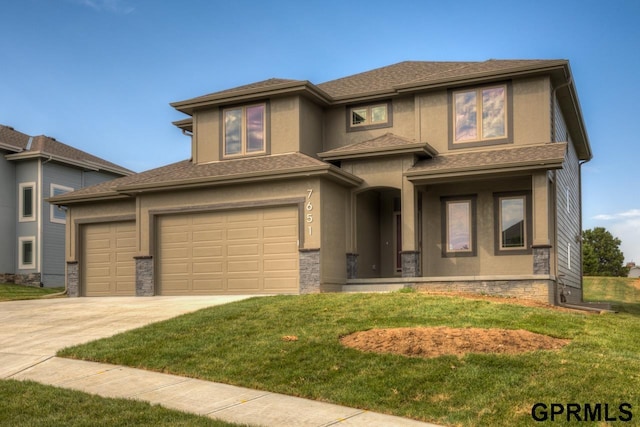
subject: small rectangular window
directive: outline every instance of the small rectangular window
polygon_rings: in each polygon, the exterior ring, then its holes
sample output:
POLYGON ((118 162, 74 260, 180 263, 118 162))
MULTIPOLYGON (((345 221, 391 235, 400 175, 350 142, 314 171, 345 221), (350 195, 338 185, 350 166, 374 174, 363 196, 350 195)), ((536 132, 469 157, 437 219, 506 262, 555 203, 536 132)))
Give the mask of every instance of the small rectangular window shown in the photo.
POLYGON ((35 237, 19 237, 19 251, 18 255, 19 259, 19 269, 35 269, 35 237))
POLYGON ((443 256, 447 257, 464 256, 476 256, 476 216, 475 212, 476 208, 476 196, 469 196, 467 197, 442 198, 442 213, 443 231, 442 236, 443 252, 443 256))
POLYGON ((364 105, 348 108, 347 107, 348 117, 348 131, 380 128, 392 126, 391 117, 390 102, 380 103, 381 104, 364 105))
POLYGON ((250 154, 257 154, 266 152, 266 104, 260 104, 258 105, 246 106, 227 109, 223 111, 224 133, 224 157, 229 157, 240 156, 250 154))
MULTIPOLYGON (((50 221, 53 223, 66 224, 66 208, 61 206, 57 206, 51 203, 50 210, 50 221)), ((55 184, 51 184, 50 192, 50 196, 53 197, 61 195, 74 190, 72 188, 63 186, 55 184)))
POLYGON ((36 221, 36 200, 35 183, 20 183, 19 186, 19 222, 36 221))
POLYGON ((529 243, 531 238, 530 227, 530 193, 527 192, 523 193, 498 193, 494 194, 495 235, 496 243, 496 254, 520 254, 529 253, 529 243))

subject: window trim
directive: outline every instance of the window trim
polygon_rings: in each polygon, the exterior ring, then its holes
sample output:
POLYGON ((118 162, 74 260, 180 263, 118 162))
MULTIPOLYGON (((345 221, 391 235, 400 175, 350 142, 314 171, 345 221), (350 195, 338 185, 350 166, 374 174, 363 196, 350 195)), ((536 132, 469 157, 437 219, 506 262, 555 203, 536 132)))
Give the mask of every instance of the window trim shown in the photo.
POLYGON ((221 134, 220 138, 221 142, 220 147, 222 159, 234 159, 246 157, 257 156, 268 154, 269 150, 269 122, 270 118, 269 109, 269 105, 267 101, 248 104, 228 106, 220 109, 221 134), (247 146, 248 142, 247 137, 247 109, 255 106, 263 106, 263 112, 262 116, 263 122, 263 149, 259 151, 248 151, 247 146), (239 153, 227 154, 226 127, 225 115, 227 111, 241 109, 241 136, 240 140, 241 148, 239 153))
POLYGON ((36 269, 36 257, 37 255, 36 240, 35 236, 28 236, 24 237, 18 237, 18 254, 19 264, 18 266, 20 270, 31 270, 36 269), (25 263, 24 256, 24 245, 27 243, 31 243, 32 247, 32 259, 30 263, 25 263))
POLYGON ((532 202, 531 191, 512 191, 508 192, 503 192, 493 193, 494 201, 494 251, 495 255, 528 255, 532 253, 532 202), (525 238, 524 247, 514 248, 506 248, 502 247, 501 219, 502 215, 501 210, 501 200, 509 198, 520 198, 524 199, 524 215, 525 227, 524 225, 525 238))
POLYGON ((482 86, 462 87, 449 90, 448 95, 449 112, 448 117, 448 149, 453 150, 463 148, 497 145, 502 144, 509 144, 513 143, 513 95, 511 81, 499 82, 482 86), (482 138, 482 90, 504 87, 505 91, 505 131, 506 135, 504 137, 486 138, 482 138), (456 142, 455 137, 456 118, 455 99, 456 93, 476 91, 477 105, 481 108, 477 109, 477 116, 481 118, 477 122, 477 128, 479 131, 479 135, 477 139, 456 142))
POLYGON ((33 222, 37 220, 37 209, 36 186, 36 182, 24 182, 19 184, 19 222, 33 222), (31 187, 31 199, 32 205, 31 207, 32 211, 31 215, 27 216, 24 213, 24 190, 31 187))
POLYGON ((346 106, 346 124, 347 132, 385 128, 394 126, 393 125, 392 103, 390 99, 386 101, 351 105, 346 106), (387 121, 373 124, 368 119, 364 124, 352 124, 352 114, 354 110, 367 108, 368 116, 371 117, 371 111, 374 107, 385 106, 387 111, 387 121))
MULTIPOLYGON (((58 210, 66 210, 66 208, 62 208, 54 204, 50 204, 50 222, 60 224, 66 224, 66 212, 65 215, 65 219, 55 217, 55 212, 58 210)), ((75 190, 72 188, 57 184, 51 183, 50 186, 50 197, 56 196, 54 189, 64 190, 66 192, 70 192, 75 190)), ((65 193, 60 193, 63 194, 65 193)))
POLYGON ((442 257, 446 258, 457 257, 473 257, 477 256, 477 194, 471 195, 441 197, 441 231, 442 253, 442 257), (448 205, 453 202, 468 202, 470 213, 469 223, 470 233, 470 240, 471 248, 468 250, 449 250, 449 214, 448 205))

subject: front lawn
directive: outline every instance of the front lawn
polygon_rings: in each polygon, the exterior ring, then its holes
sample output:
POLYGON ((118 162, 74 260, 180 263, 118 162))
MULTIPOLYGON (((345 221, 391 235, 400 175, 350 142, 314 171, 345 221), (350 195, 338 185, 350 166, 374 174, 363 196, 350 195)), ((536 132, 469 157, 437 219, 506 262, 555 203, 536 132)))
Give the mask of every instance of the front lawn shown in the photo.
MULTIPOLYGON (((391 293, 387 294, 324 294, 256 298, 203 310, 85 345, 62 350, 58 355, 125 365, 298 396, 448 425, 479 426, 533 425, 531 409, 537 403, 610 404, 609 417, 626 415, 616 412, 620 404, 627 403, 640 409, 640 358, 637 351, 640 338, 640 317, 631 313, 589 314, 458 297, 436 296, 417 293, 391 293), (472 354, 424 359, 388 354, 366 353, 343 347, 338 340, 342 336, 359 330, 413 326, 435 326, 519 329, 573 340, 570 344, 558 351, 539 351, 514 355, 472 354)), ((640 304, 628 304, 629 311, 634 312, 640 304)))
POLYGON ((27 381, 4 380, 0 382, 0 426, 40 427, 61 426, 69 427, 120 426, 147 426, 151 427, 162 426, 185 426, 230 427, 236 425, 228 423, 164 408, 158 405, 153 406, 145 402, 123 399, 109 399, 81 392, 49 386, 27 381))
POLYGON ((35 299, 40 298, 54 294, 63 292, 65 289, 64 287, 44 288, 30 286, 0 283, 0 301, 19 300, 35 299))

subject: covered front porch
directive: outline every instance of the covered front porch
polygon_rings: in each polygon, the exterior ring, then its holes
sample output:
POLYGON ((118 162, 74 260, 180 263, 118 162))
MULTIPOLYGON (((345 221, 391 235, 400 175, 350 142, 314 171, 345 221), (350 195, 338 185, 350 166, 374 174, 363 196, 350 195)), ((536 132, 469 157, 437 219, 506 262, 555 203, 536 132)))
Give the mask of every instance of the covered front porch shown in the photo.
MULTIPOLYGON (((347 279, 341 290, 346 292, 365 291, 391 291, 407 287, 435 292, 456 291, 525 298, 553 304, 557 303, 563 290, 558 285, 555 262, 555 198, 553 176, 549 171, 560 166, 564 147, 559 145, 553 162, 525 166, 507 171, 498 167, 478 170, 456 170, 451 163, 460 159, 463 155, 448 156, 444 161, 450 163, 443 167, 443 156, 420 161, 402 173, 402 179, 393 186, 363 186, 353 191, 352 198, 351 234, 350 249, 347 254, 347 279)), ((517 158, 519 149, 511 149, 506 153, 517 158)))

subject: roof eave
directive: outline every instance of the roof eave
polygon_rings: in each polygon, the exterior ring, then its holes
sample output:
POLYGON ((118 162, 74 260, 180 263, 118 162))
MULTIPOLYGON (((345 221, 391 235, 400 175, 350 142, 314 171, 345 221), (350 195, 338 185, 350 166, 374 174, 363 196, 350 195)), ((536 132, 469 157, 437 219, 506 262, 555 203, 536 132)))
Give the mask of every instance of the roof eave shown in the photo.
POLYGON ((195 110, 203 107, 207 107, 238 102, 243 102, 282 95, 292 95, 299 94, 304 95, 324 105, 329 105, 331 101, 331 97, 315 85, 308 81, 294 81, 267 86, 227 92, 217 93, 202 97, 170 103, 171 106, 186 114, 192 115, 195 110))
POLYGON ((518 162, 496 165, 490 165, 467 168, 454 168, 433 171, 425 170, 408 171, 404 173, 408 180, 413 182, 449 178, 468 177, 482 175, 501 173, 512 173, 533 171, 542 170, 552 170, 561 169, 563 164, 564 159, 554 159, 547 161, 518 162))
POLYGON ((423 143, 414 143, 396 147, 388 147, 361 149, 332 153, 331 151, 327 152, 318 153, 318 156, 325 161, 344 160, 351 159, 377 157, 383 156, 409 154, 424 155, 428 157, 434 157, 438 153, 429 146, 423 143))
POLYGON ((132 175, 135 172, 122 168, 116 168, 94 162, 71 159, 66 157, 39 151, 23 151, 18 153, 8 155, 4 156, 9 160, 24 160, 40 158, 65 164, 81 168, 85 170, 98 172, 99 171, 104 171, 124 176, 132 175))
POLYGON ((285 171, 264 171, 212 177, 202 177, 187 179, 170 181, 162 183, 132 184, 119 186, 115 189, 120 193, 132 195, 147 192, 152 192, 208 186, 212 186, 254 182, 312 176, 325 175, 348 186, 358 186, 363 180, 339 169, 332 165, 327 164, 313 167, 302 167, 289 169, 285 171))
POLYGON ((52 204, 60 206, 64 206, 81 203, 100 201, 117 200, 121 200, 130 198, 130 196, 113 190, 106 192, 89 194, 85 195, 79 195, 70 197, 63 195, 52 197, 46 200, 47 201, 52 204))

